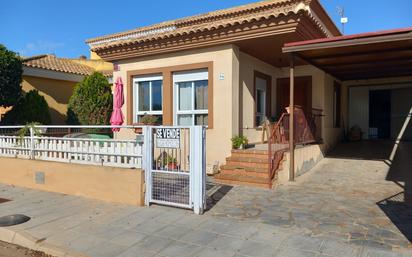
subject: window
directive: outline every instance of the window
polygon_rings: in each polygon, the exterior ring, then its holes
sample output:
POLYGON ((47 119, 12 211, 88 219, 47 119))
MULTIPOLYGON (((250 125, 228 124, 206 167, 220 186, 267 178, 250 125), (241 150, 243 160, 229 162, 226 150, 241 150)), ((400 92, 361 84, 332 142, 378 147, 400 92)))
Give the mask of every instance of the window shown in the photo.
POLYGON ((181 72, 177 72, 173 74, 174 88, 175 118, 175 125, 184 125, 188 126, 193 125, 208 125, 208 70, 195 70, 197 71, 181 72))
POLYGON ((268 81, 260 77, 255 77, 255 111, 256 109, 255 118, 255 126, 257 127, 261 126, 264 123, 267 118, 267 109, 266 111, 267 105, 267 87, 268 81))
POLYGON ((334 83, 333 100, 333 124, 334 128, 340 128, 341 110, 341 85, 336 82, 334 83))
POLYGON ((145 115, 150 115, 157 116, 160 124, 162 121, 162 86, 163 82, 162 80, 162 76, 155 76, 147 76, 135 77, 133 81, 134 103, 134 122, 139 122, 141 118, 145 115))

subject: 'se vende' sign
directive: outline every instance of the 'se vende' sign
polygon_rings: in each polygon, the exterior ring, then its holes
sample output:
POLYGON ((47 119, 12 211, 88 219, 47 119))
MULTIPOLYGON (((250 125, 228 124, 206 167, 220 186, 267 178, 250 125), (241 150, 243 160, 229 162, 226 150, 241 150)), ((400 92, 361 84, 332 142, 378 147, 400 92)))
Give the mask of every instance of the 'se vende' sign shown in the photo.
POLYGON ((180 137, 181 133, 180 129, 176 128, 159 128, 157 129, 156 130, 156 146, 159 148, 180 148, 180 137))

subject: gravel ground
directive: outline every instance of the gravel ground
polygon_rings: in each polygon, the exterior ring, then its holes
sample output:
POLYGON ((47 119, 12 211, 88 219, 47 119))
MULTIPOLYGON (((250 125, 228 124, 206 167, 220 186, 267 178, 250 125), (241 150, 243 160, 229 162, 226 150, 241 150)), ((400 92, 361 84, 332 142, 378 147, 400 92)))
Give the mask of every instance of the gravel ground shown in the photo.
POLYGON ((36 251, 31 250, 17 245, 11 244, 1 241, 0 242, 0 257, 53 257, 50 255, 48 255, 42 252, 36 251))

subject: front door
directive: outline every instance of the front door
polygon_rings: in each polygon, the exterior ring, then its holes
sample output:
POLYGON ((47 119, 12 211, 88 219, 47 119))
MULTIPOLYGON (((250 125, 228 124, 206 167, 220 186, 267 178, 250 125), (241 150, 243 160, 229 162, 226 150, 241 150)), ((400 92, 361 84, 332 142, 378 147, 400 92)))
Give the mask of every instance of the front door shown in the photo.
MULTIPOLYGON (((305 113, 310 113, 312 108, 312 76, 306 76, 304 77, 295 77, 294 92, 294 104, 302 107, 305 113)), ((277 80, 277 112, 279 116, 286 111, 285 108, 289 106, 290 100, 290 78, 282 78, 277 80)))

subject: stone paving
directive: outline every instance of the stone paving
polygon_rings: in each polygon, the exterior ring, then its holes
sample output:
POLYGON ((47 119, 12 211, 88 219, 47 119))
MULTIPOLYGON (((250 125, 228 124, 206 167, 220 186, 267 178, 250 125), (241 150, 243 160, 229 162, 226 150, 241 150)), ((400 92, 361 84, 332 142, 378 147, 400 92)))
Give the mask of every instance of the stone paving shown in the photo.
MULTIPOLYGON (((385 180, 385 167, 382 161, 365 161, 342 159, 325 159, 314 169, 292 184, 279 186, 275 191, 242 187, 223 187, 212 196, 217 202, 210 201, 211 209, 204 215, 198 216, 187 210, 160 206, 138 207, 109 203, 78 197, 3 185, 0 184, 0 197, 13 200, 0 204, 0 215, 19 213, 33 217, 27 223, 7 228, 16 233, 8 240, 13 241, 25 233, 34 237, 33 247, 49 244, 59 248, 52 253, 58 256, 90 256, 94 257, 117 256, 121 257, 142 256, 239 256, 304 257, 380 257, 412 257, 412 253, 409 249, 408 232, 412 220, 410 209, 402 204, 401 187, 385 180)), ((7 237, 0 233, 0 240, 7 237)))
MULTIPOLYGON (((242 187, 234 187, 212 208, 209 214, 219 217, 230 217, 241 220, 251 220, 284 228, 300 228, 307 235, 314 237, 327 237, 343 242, 359 245, 373 246, 383 249, 393 249, 411 247, 410 240, 412 240, 412 208, 404 202, 404 192, 405 182, 399 184, 386 180, 391 171, 386 160, 365 160, 353 158, 326 158, 309 173, 299 178, 297 182, 279 186, 276 190, 255 189, 242 187)), ((403 160, 404 166, 410 171, 407 160, 403 160)), ((358 145, 351 145, 350 150, 358 145)))
MULTIPOLYGON (((404 249, 395 249, 395 251, 370 246, 344 243, 326 235, 311 236, 299 227, 295 226, 290 227, 277 224, 270 224, 259 219, 236 219, 225 217, 216 217, 213 210, 201 216, 195 215, 186 210, 159 206, 143 207, 135 207, 117 204, 113 204, 77 197, 8 186, 0 184, 0 196, 13 200, 0 204, 0 214, 23 213, 32 217, 29 222, 8 228, 18 233, 23 232, 28 233, 34 237, 37 244, 41 245, 46 243, 59 247, 62 253, 57 256, 94 256, 98 257, 113 256, 125 257, 136 256, 174 256, 178 257, 189 256, 256 256, 301 257, 311 256, 316 257, 389 256, 403 257, 412 256, 404 249)), ((243 188, 239 187, 234 192, 243 188)))

